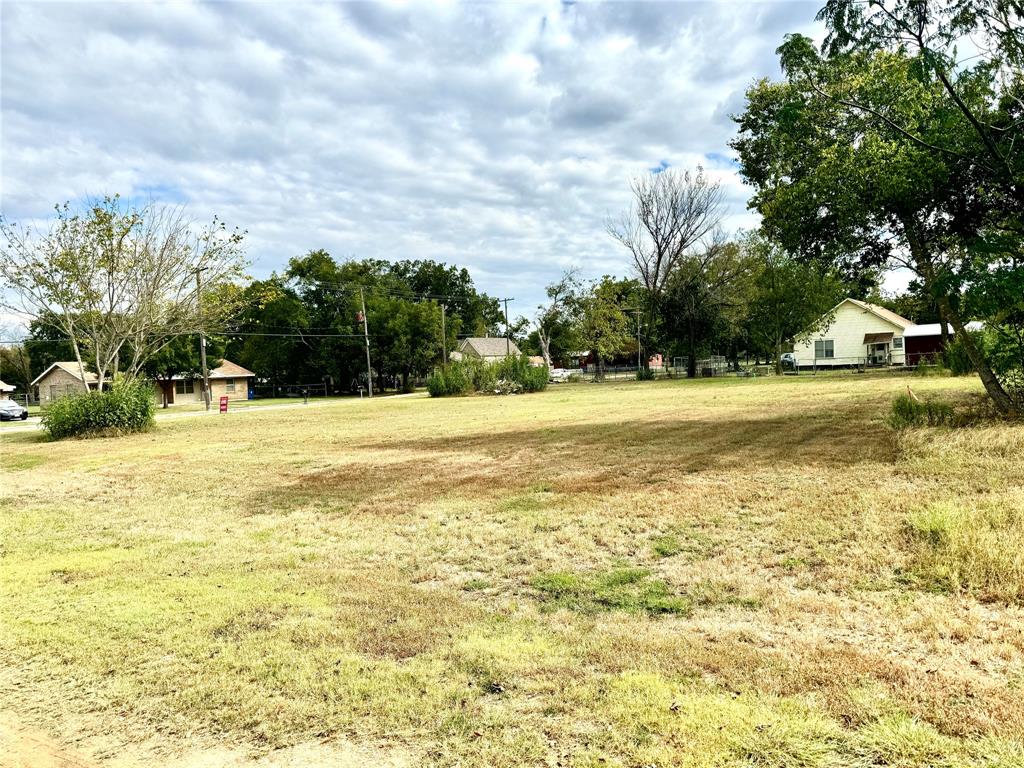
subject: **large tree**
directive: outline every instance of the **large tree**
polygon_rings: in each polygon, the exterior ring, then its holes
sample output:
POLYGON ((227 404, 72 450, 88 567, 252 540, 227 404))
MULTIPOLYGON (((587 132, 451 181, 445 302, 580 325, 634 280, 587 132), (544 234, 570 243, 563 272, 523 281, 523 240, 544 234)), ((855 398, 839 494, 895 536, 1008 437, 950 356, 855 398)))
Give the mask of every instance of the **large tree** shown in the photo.
POLYGON ((577 346, 574 332, 576 321, 574 311, 578 307, 577 296, 581 287, 577 271, 573 269, 565 271, 560 278, 546 287, 547 302, 538 307, 536 319, 536 337, 540 353, 548 367, 552 367, 553 353, 560 357, 577 346))
POLYGON ((776 373, 781 374, 781 358, 784 343, 811 333, 830 321, 829 312, 843 297, 845 286, 836 274, 818 264, 805 262, 776 244, 756 235, 747 237, 744 246, 752 260, 754 294, 749 309, 749 319, 754 342, 760 346, 772 349, 775 355, 776 373))
MULTIPOLYGON (((1006 228, 1013 216, 997 215, 981 199, 997 200, 984 185, 980 162, 974 160, 983 150, 964 116, 941 83, 921 61, 898 50, 853 51, 821 57, 807 38, 792 35, 779 50, 788 80, 779 84, 761 80, 748 91, 748 107, 739 120, 741 133, 732 145, 740 152, 741 172, 757 190, 751 204, 762 214, 764 232, 788 250, 831 267, 862 268, 896 264, 914 270, 945 321, 950 322, 998 409, 1009 414, 1018 408, 966 329, 963 297, 972 285, 984 284, 995 269, 1013 268, 1021 243, 1006 228), (951 153, 933 148, 956 144, 964 150, 951 153)), ((977 111, 986 110, 994 95, 991 73, 972 71, 961 75, 973 84, 965 89, 977 111)))
POLYGON ((229 230, 216 219, 207 227, 196 228, 181 209, 128 205, 115 196, 94 201, 77 210, 69 204, 57 207, 48 231, 40 232, 0 217, 0 273, 8 290, 3 294, 5 306, 40 323, 48 323, 69 341, 85 385, 86 363, 97 373, 100 389, 119 368, 129 377, 139 375, 146 360, 179 335, 220 327, 233 308, 228 302, 200 302, 196 281, 197 272, 211 286, 240 278, 243 265, 242 232, 229 230))
POLYGON ((581 344, 588 348, 595 361, 597 379, 603 378, 606 363, 611 359, 628 351, 633 345, 633 325, 628 314, 634 287, 629 281, 618 281, 609 276, 604 276, 601 280, 593 282, 586 291, 579 294, 575 297, 576 332, 581 344))
POLYGON ((669 282, 680 263, 695 252, 706 251, 708 244, 714 237, 724 215, 724 193, 719 182, 708 177, 701 167, 694 172, 671 169, 635 177, 630 184, 634 202, 618 220, 611 220, 606 224, 608 233, 629 252, 635 270, 645 289, 646 326, 649 337, 657 339, 660 305, 669 282))

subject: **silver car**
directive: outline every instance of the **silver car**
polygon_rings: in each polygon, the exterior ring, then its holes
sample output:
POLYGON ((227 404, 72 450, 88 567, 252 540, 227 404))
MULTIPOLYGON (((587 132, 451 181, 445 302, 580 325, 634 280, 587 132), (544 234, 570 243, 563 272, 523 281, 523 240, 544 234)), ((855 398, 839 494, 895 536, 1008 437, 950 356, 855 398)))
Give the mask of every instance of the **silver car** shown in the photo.
POLYGON ((13 400, 3 398, 0 402, 0 421, 25 420, 28 418, 28 409, 13 400))

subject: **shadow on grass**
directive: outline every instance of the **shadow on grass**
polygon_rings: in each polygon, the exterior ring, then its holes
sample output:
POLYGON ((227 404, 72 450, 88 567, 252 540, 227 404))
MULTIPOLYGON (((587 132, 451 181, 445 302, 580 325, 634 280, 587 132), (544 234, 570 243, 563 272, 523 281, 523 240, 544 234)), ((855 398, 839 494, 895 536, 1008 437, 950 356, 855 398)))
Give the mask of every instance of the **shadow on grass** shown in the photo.
POLYGON ((297 504, 318 503, 342 510, 363 507, 383 513, 407 510, 424 501, 448 495, 487 498, 506 495, 540 483, 555 493, 611 493, 655 484, 670 485, 674 481, 686 482, 696 473, 760 472, 767 470, 826 471, 867 463, 890 463, 898 453, 882 424, 852 408, 749 418, 694 418, 669 420, 571 424, 471 431, 434 437, 396 435, 354 444, 360 460, 308 471, 282 471, 279 485, 262 488, 253 500, 253 508, 274 512, 297 504))

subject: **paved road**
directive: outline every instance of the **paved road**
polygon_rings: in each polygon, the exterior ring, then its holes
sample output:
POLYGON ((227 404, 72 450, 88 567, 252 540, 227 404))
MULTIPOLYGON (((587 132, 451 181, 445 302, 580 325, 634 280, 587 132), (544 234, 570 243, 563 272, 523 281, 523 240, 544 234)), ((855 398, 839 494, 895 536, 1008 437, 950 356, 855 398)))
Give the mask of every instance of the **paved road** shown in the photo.
MULTIPOLYGON (((323 407, 334 404, 363 402, 363 398, 352 398, 348 399, 312 400, 307 404, 301 402, 270 405, 241 405, 229 408, 228 415, 265 412, 279 410, 323 407)), ((172 409, 158 410, 156 414, 157 421, 196 417, 221 417, 218 409, 215 404, 210 411, 202 410, 176 411, 172 409)), ((0 437, 9 434, 32 432, 41 429, 41 420, 39 416, 29 418, 24 422, 13 424, 6 423, 0 427, 0 437)), ((387 395, 375 399, 382 400, 401 399, 411 397, 422 396, 421 392, 397 395, 387 395)))

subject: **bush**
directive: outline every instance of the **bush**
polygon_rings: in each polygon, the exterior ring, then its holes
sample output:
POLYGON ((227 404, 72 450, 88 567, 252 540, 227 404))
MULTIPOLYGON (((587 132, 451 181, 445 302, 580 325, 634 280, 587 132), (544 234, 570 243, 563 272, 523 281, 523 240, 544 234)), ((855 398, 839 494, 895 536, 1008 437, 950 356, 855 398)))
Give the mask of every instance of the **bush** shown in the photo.
POLYGON ((638 381, 650 381, 655 379, 655 373, 653 369, 649 367, 642 367, 638 369, 637 378, 638 381))
MULTIPOLYGON (((959 337, 953 336, 947 345, 944 354, 944 362, 954 376, 961 376, 974 373, 975 369, 968 356, 962 341, 959 337)), ((984 335, 980 332, 969 332, 977 348, 984 351, 986 346, 984 335)))
POLYGON ((146 381, 119 379, 109 388, 103 391, 68 395, 51 404, 43 411, 42 424, 53 440, 73 437, 97 437, 121 435, 148 430, 154 423, 155 402, 152 388, 146 381))
POLYGON ((953 423, 954 412, 950 404, 931 398, 923 400, 916 399, 908 394, 901 394, 894 399, 888 421, 889 426, 895 429, 904 429, 912 427, 929 426, 936 426, 953 423))
POLYGON ((540 391, 546 388, 549 374, 547 366, 535 367, 530 365, 527 357, 514 355, 492 364, 474 358, 450 363, 446 370, 436 371, 427 381, 428 391, 432 397, 467 395, 473 392, 481 392, 499 394, 509 394, 540 391))

